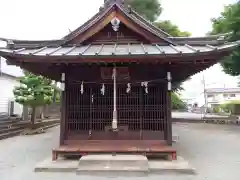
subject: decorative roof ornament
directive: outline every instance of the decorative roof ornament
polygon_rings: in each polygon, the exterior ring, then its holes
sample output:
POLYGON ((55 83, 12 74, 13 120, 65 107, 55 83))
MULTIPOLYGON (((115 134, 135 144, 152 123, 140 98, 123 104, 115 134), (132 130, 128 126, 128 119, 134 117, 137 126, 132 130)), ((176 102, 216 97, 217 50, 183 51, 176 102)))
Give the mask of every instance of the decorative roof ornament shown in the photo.
POLYGON ((112 27, 114 31, 118 31, 120 26, 120 22, 122 22, 116 17, 111 20, 112 27))
POLYGON ((124 4, 124 0, 104 0, 104 5, 107 6, 108 6, 112 4, 116 4, 123 5, 124 4))

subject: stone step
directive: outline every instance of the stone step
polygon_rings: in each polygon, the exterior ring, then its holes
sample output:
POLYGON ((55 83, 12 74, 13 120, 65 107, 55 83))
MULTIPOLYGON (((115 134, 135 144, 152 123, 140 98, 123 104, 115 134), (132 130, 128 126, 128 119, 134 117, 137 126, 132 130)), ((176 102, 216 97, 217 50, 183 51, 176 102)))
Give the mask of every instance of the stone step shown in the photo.
POLYGON ((20 135, 23 130, 21 129, 22 130, 18 130, 6 133, 2 134, 0 134, 0 140, 8 138, 15 136, 20 135))
MULTIPOLYGON (((166 173, 175 173, 196 175, 196 169, 191 166, 188 162, 181 157, 179 157, 174 161, 168 161, 160 159, 151 159, 147 161, 147 166, 145 163, 146 159, 144 158, 140 161, 140 158, 133 160, 133 157, 127 160, 126 164, 122 164, 123 158, 113 160, 122 162, 117 166, 117 162, 112 163, 116 166, 112 166, 111 163, 113 161, 111 157, 109 158, 109 162, 107 162, 106 158, 103 158, 103 162, 98 158, 94 160, 90 158, 89 162, 84 164, 83 161, 88 161, 87 158, 81 158, 80 161, 73 159, 65 159, 62 157, 58 158, 56 161, 52 161, 51 156, 43 161, 37 164, 35 168, 35 172, 71 172, 76 173, 79 175, 83 175, 94 176, 93 180, 94 179, 98 179, 101 175, 105 177, 110 176, 118 177, 119 180, 121 176, 141 176, 156 175, 166 173), (129 167, 128 161, 139 162, 139 160, 141 165, 130 165, 129 167), (144 161, 142 165, 141 161, 144 161)), ((98 156, 105 156, 104 154, 98 156)))
POLYGON ((80 159, 77 171, 78 174, 90 174, 94 172, 95 173, 103 173, 110 172, 114 174, 117 173, 123 174, 127 173, 132 173, 136 175, 136 173, 140 173, 141 175, 147 173, 148 173, 149 169, 148 168, 148 161, 147 157, 140 155, 114 155, 116 156, 109 154, 110 155, 105 155, 101 154, 103 155, 88 155, 84 156, 80 159))

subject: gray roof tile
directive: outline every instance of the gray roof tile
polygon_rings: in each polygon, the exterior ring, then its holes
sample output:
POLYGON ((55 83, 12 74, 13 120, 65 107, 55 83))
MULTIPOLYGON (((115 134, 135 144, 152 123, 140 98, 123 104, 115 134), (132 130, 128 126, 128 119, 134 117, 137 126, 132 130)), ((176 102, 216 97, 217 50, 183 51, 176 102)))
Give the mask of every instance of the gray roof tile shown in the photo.
POLYGON ((189 54, 214 51, 219 50, 225 49, 240 45, 240 41, 236 41, 238 42, 224 44, 219 46, 210 46, 208 45, 202 46, 178 45, 180 46, 166 45, 142 44, 112 44, 92 45, 82 46, 76 47, 78 46, 66 47, 44 47, 32 49, 23 49, 13 50, 5 48, 0 49, 0 55, 2 51, 3 52, 18 55, 23 55, 46 56, 76 56, 80 55, 87 56, 107 56, 114 55, 118 56, 123 55, 142 55, 146 54, 153 55, 170 54, 168 55, 185 54, 189 54))

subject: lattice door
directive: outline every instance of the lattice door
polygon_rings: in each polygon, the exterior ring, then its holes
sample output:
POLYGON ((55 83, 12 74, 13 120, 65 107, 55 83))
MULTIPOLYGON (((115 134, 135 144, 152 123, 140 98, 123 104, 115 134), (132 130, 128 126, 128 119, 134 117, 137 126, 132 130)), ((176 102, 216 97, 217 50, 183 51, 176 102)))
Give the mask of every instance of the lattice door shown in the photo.
POLYGON ((148 89, 148 94, 145 92, 143 87, 139 86, 135 86, 131 87, 131 90, 128 94, 126 91, 127 85, 118 85, 117 94, 118 125, 119 129, 118 133, 113 133, 111 130, 113 107, 113 84, 105 84, 105 93, 101 95, 101 85, 91 84, 84 85, 84 91, 81 95, 81 84, 72 84, 68 87, 67 94, 67 119, 68 136, 74 135, 77 139, 100 140, 138 140, 142 139, 149 140, 164 139, 164 131, 166 131, 166 93, 162 86, 150 86, 148 89))
POLYGON ((91 114, 92 104, 91 102, 92 98, 92 89, 90 85, 85 85, 83 94, 81 94, 81 85, 76 83, 77 84, 72 84, 68 86, 66 93, 66 97, 67 109, 66 113, 67 119, 67 127, 69 139, 71 136, 75 136, 77 135, 76 139, 87 139, 89 135, 89 133, 92 127, 91 128, 92 122, 91 124, 92 116, 91 118, 92 112, 91 114))

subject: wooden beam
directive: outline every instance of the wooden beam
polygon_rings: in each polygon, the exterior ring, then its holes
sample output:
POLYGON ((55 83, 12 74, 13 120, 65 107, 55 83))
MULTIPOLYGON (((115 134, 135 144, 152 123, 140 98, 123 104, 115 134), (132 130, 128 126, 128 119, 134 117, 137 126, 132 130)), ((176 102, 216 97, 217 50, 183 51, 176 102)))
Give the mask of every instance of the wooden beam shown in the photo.
POLYGON ((200 50, 195 48, 194 47, 187 44, 185 44, 185 48, 186 47, 190 49, 195 52, 200 52, 200 50))
POLYGON ((38 53, 46 49, 48 47, 46 46, 44 47, 43 47, 34 51, 35 52, 29 53, 29 54, 33 55, 38 53))
POLYGON ((77 44, 81 43, 94 35, 98 32, 100 31, 109 24, 114 17, 116 17, 116 11, 111 12, 107 17, 104 17, 104 19, 99 21, 100 22, 96 24, 90 28, 85 33, 81 34, 81 36, 75 38, 70 42, 73 42, 77 44))
POLYGON ((91 46, 91 44, 89 44, 83 51, 79 53, 79 55, 83 55, 91 46))
POLYGON ((22 49, 14 50, 13 53, 18 53, 23 51, 27 48, 20 48, 22 49))
POLYGON ((59 47, 55 49, 49 53, 45 54, 48 56, 49 56, 56 52, 62 48, 62 46, 59 46, 59 47))
POLYGON ((115 55, 117 46, 118 46, 117 42, 114 46, 113 50, 112 55, 115 55))
POLYGON ((139 34, 145 38, 147 40, 152 43, 156 42, 165 41, 161 39, 157 36, 152 34, 153 33, 148 32, 144 29, 139 27, 140 26, 133 23, 121 14, 119 13, 116 14, 116 15, 119 20, 123 23, 129 28, 135 32, 139 34))

